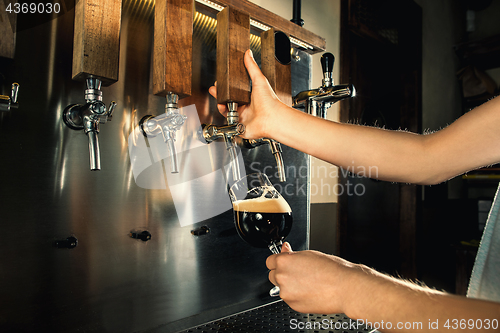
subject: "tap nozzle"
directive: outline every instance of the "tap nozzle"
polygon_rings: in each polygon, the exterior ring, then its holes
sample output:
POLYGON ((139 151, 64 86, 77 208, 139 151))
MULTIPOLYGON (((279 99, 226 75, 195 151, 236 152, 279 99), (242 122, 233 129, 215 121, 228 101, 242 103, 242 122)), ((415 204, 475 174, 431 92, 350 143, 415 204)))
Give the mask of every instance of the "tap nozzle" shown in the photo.
POLYGON ((10 96, 4 95, 0 95, 0 112, 5 111, 3 112, 8 112, 12 109, 17 109, 19 105, 18 104, 18 98, 19 84, 17 83, 13 83, 11 87, 11 92, 10 96))
POLYGON ((100 162, 100 151, 98 138, 99 128, 99 124, 95 122, 91 121, 84 121, 85 126, 84 131, 88 138, 89 149, 90 159, 90 169, 94 171, 95 170, 100 170, 101 167, 100 162))
POLYGON ((86 78, 85 104, 72 104, 66 107, 62 114, 64 123, 70 128, 74 130, 84 130, 84 133, 87 135, 89 144, 90 170, 100 170, 100 152, 98 139, 99 125, 111 120, 113 111, 115 110, 117 104, 114 100, 107 109, 105 104, 102 101, 101 80, 93 77, 86 78))
POLYGON ((286 182, 286 177, 282 155, 282 151, 280 143, 272 139, 264 138, 259 139, 254 139, 250 140, 244 139, 243 142, 244 146, 251 149, 265 144, 268 144, 271 152, 275 158, 279 177, 280 182, 286 182))

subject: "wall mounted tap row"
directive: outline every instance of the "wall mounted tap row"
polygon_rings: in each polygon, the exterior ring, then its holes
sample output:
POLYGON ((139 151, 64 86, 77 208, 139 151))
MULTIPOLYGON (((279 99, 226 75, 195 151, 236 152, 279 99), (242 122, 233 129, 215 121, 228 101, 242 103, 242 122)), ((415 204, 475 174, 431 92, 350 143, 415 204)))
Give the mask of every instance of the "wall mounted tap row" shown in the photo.
MULTIPOLYGON (((108 110, 102 101, 101 84, 110 85, 118 80, 119 39, 121 20, 121 0, 108 0, 101 6, 82 0, 75 7, 75 30, 73 64, 73 80, 86 80, 85 104, 70 104, 63 113, 64 124, 73 129, 83 130, 88 137, 91 170, 100 170, 100 163, 98 138, 99 126, 110 120, 117 103, 112 102, 108 110), (95 33, 91 26, 102 24, 101 35, 95 33)), ((186 116, 179 113, 178 100, 191 95, 191 88, 193 21, 195 6, 194 0, 156 0, 155 7, 153 62, 153 94, 166 98, 165 114, 158 116, 150 115, 143 117, 138 125, 145 136, 162 135, 171 157, 171 173, 179 172, 175 145, 176 133, 186 121, 186 116)), ((217 103, 228 105, 227 125, 203 125, 202 136, 206 144, 219 139, 224 140, 231 159, 234 180, 240 179, 235 138, 244 132, 244 126, 238 122, 238 106, 250 103, 250 80, 245 69, 242 56, 250 46, 250 15, 228 5, 217 14, 217 103)), ((261 66, 272 87, 284 103, 320 117, 326 118, 326 111, 334 102, 356 95, 353 85, 334 85, 332 77, 334 57, 329 53, 324 54, 321 60, 324 74, 323 85, 317 89, 301 92, 292 99, 291 92, 291 48, 289 36, 272 28, 261 34, 261 66)), ((280 144, 273 140, 263 138, 244 142, 247 149, 267 144, 276 159, 281 181, 286 181, 280 144)), ((14 89, 10 99, 1 98, 0 110, 9 109, 17 105, 17 93, 14 89)))

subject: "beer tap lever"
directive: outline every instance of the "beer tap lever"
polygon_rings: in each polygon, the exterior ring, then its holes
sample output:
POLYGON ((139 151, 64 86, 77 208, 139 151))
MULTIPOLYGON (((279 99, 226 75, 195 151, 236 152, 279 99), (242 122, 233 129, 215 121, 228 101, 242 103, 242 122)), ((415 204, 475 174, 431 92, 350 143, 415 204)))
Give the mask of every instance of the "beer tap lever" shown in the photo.
POLYGON ((70 128, 74 130, 83 130, 88 137, 90 161, 90 170, 100 170, 100 153, 98 137, 100 129, 100 124, 104 124, 112 119, 112 114, 116 107, 116 102, 112 101, 108 109, 102 101, 101 80, 93 77, 86 78, 85 104, 72 104, 66 107, 62 115, 64 123, 70 128))
POLYGON ((8 112, 12 110, 10 109, 17 109, 18 107, 18 98, 19 84, 17 83, 13 83, 11 87, 11 92, 10 96, 4 95, 0 95, 0 112, 8 112))
POLYGON ((333 86, 334 83, 333 78, 333 68, 335 59, 333 54, 331 53, 324 53, 321 57, 320 61, 321 63, 323 74, 323 79, 322 83, 325 88, 333 86))

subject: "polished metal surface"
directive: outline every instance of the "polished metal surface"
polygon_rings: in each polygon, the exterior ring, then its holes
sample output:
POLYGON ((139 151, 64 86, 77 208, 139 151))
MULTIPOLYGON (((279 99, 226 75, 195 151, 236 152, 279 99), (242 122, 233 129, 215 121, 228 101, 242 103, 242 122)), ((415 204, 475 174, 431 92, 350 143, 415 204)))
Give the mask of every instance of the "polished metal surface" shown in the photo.
MULTIPOLYGON (((0 332, 133 332, 160 329, 163 333, 183 329, 274 301, 268 294, 270 287, 265 261, 270 251, 253 248, 237 236, 230 208, 192 224, 180 224, 211 207, 218 195, 206 196, 204 202, 190 199, 203 189, 225 190, 225 183, 207 183, 205 176, 224 168, 230 159, 223 143, 201 144, 196 129, 199 123, 225 124, 225 120, 217 111, 216 102, 207 92, 215 80, 215 51, 213 33, 195 30, 194 37, 193 96, 179 100, 181 114, 194 103, 199 119, 189 119, 177 134, 179 174, 170 175, 167 158, 150 167, 159 171, 153 182, 156 188, 143 188, 137 184, 143 175, 135 176, 129 148, 129 139, 137 138, 139 120, 146 115, 164 113, 166 100, 153 94, 150 79, 153 22, 150 7, 141 1, 124 1, 120 48, 120 74, 118 82, 102 89, 104 98, 118 102, 112 120, 100 133, 101 171, 89 171, 88 139, 79 131, 72 130, 63 123, 62 116, 65 107, 82 99, 84 83, 73 81, 71 71, 74 11, 70 8, 61 16, 18 31, 15 60, 0 59, 0 86, 7 86, 18 81, 22 89, 18 111, 0 113, 0 148, 2 155, 0 166, 0 221, 3 233, 0 248, 0 332), (178 191, 177 184, 182 182, 191 184, 185 192, 178 191), (200 145, 194 151, 184 149, 195 143, 200 145)), ((294 224, 288 239, 296 250, 308 248, 309 208, 309 157, 283 145, 283 159, 288 180, 279 184, 274 158, 265 147, 240 150, 246 172, 265 172, 292 207, 294 224)), ((310 55, 303 54, 300 61, 292 64, 294 90, 308 90, 310 55)), ((27 25, 33 17, 19 14, 17 26, 27 25)), ((205 26, 195 21, 195 27, 205 26)))

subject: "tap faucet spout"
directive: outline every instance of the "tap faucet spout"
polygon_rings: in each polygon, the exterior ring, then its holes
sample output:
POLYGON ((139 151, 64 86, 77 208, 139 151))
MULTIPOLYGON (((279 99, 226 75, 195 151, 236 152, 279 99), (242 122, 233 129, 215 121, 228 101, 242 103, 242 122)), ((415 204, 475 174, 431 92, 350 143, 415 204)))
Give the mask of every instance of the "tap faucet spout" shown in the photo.
POLYGON ((274 155, 276 161, 279 177, 280 182, 285 182, 286 180, 286 176, 284 168, 284 161, 283 163, 281 144, 278 142, 274 140, 269 140, 269 146, 273 155, 274 155))
POLYGON ((239 164, 237 156, 236 145, 234 140, 234 136, 231 136, 225 135, 224 138, 226 144, 226 148, 229 153, 230 156, 231 166, 233 177, 234 180, 238 180, 241 179, 240 169, 239 168, 239 164))
MULTIPOLYGON (((99 130, 98 129, 98 125, 97 125, 92 129, 87 132, 86 133, 88 137, 89 148, 90 160, 90 169, 93 170, 100 170, 101 166, 100 159, 100 151, 98 137, 99 130)), ((90 127, 94 127, 92 122, 90 127)))
POLYGON ((163 134, 164 141, 167 145, 171 158, 171 173, 178 173, 179 171, 178 161, 177 157, 177 153, 175 143, 175 131, 164 128, 162 132, 163 134))
POLYGON ((259 139, 254 139, 250 140, 244 139, 243 142, 244 146, 251 149, 266 144, 268 144, 271 152, 275 158, 279 177, 280 182, 286 182, 286 177, 283 159, 282 154, 281 144, 273 139, 263 138, 259 139))

